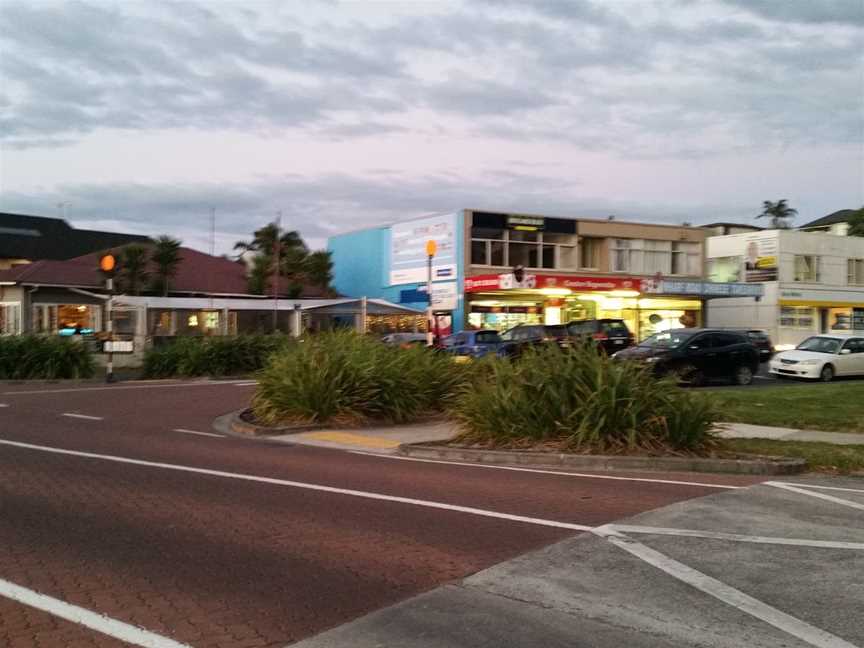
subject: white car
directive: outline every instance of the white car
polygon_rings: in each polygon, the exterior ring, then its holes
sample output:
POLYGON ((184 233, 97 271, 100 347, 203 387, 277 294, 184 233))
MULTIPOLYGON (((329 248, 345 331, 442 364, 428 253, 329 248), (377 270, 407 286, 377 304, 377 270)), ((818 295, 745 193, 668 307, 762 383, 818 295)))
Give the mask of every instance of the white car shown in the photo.
POLYGON ((864 375, 864 337, 852 337, 828 335, 820 335, 807 338, 796 349, 778 353, 770 361, 770 372, 780 377, 794 377, 811 379, 829 382, 836 376, 864 375))

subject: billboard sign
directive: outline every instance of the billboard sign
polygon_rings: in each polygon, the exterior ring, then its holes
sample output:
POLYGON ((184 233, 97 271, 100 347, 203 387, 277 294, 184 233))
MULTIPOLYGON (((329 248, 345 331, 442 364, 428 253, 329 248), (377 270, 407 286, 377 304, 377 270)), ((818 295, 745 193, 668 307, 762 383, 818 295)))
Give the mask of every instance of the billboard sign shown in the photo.
POLYGON ((396 224, 390 227, 391 236, 389 285, 426 282, 427 278, 427 242, 434 241, 436 252, 433 258, 432 271, 432 281, 455 280, 457 273, 457 221, 456 214, 450 213, 396 224))
POLYGON ((776 235, 758 235, 747 238, 745 251, 745 282, 757 282, 776 281, 778 277, 778 243, 776 235))

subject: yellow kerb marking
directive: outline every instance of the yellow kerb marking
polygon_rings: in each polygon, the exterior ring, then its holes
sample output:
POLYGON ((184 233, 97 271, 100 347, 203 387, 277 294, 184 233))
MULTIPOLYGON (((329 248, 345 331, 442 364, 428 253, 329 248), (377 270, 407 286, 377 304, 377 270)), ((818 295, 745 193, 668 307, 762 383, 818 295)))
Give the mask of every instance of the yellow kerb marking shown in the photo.
POLYGON ((400 442, 388 439, 344 432, 311 432, 303 435, 304 437, 312 439, 337 443, 379 448, 394 448, 399 446, 400 442))

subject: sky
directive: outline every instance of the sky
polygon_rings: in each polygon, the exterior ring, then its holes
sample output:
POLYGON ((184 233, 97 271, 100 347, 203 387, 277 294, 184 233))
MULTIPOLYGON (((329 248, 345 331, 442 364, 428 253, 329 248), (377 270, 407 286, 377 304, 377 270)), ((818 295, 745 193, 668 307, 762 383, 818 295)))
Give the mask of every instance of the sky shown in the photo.
POLYGON ((864 0, 537 0, 491 0, 407 2, 65 2, 0 2, 0 211, 67 217, 75 226, 154 235, 168 233, 201 250, 209 249, 209 213, 216 212, 218 254, 276 217, 320 248, 333 233, 464 208, 670 223, 753 222, 764 200, 787 199, 799 212, 797 225, 864 202, 864 0))

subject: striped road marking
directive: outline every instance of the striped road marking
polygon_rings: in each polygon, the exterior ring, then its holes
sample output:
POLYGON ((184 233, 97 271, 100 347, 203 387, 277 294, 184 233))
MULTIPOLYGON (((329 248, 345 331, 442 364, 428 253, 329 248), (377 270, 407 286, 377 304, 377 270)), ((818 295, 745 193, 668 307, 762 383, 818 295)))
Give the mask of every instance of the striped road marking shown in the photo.
POLYGON ((317 432, 303 433, 299 436, 303 438, 342 444, 353 445, 375 448, 395 448, 402 444, 400 441, 358 434, 332 431, 328 432, 317 432))
POLYGON ((87 415, 75 413, 63 413, 62 416, 79 419, 88 420, 103 420, 103 417, 87 415))
POLYGON ((779 482, 765 482, 765 485, 774 487, 819 499, 831 502, 837 504, 864 511, 864 504, 817 492, 813 492, 787 484, 779 482))

